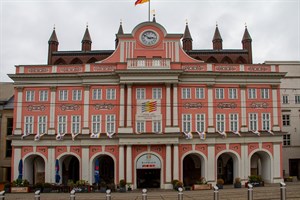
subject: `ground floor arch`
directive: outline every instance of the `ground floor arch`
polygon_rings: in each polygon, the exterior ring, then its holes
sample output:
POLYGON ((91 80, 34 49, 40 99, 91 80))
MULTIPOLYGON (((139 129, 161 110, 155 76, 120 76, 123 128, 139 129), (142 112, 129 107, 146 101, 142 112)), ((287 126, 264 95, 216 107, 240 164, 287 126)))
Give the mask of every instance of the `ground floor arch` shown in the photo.
POLYGON ((96 183, 97 185, 97 181, 95 177, 95 173, 100 173, 99 174, 99 183, 104 182, 106 183, 104 184, 115 184, 115 163, 112 157, 108 155, 98 155, 93 161, 92 174, 93 172, 93 183, 96 183), (98 172, 97 171, 98 168, 98 172))
POLYGON ((66 185, 69 183, 67 182, 73 181, 75 184, 79 179, 80 181, 80 164, 79 160, 76 156, 72 155, 64 155, 59 159, 61 168, 61 180, 62 184, 66 185))
POLYGON ((24 159, 24 175, 23 179, 24 179, 28 180, 30 184, 43 183, 45 183, 45 174, 46 168, 45 170, 46 164, 44 158, 39 155, 35 154, 29 156, 24 159))
POLYGON ((252 155, 250 159, 250 175, 254 175, 261 176, 262 180, 266 182, 272 182, 272 176, 271 178, 272 170, 271 158, 270 156, 267 152, 263 151, 258 151, 253 154, 252 155))
POLYGON ((233 184, 236 177, 239 177, 239 160, 237 155, 231 152, 224 152, 218 156, 216 164, 217 169, 217 179, 222 179, 224 180, 224 184, 233 184))
POLYGON ((191 186, 195 184, 199 181, 201 177, 205 177, 205 162, 203 156, 197 153, 191 153, 187 155, 183 158, 182 167, 183 174, 182 172, 183 178, 182 178, 184 186, 191 186))

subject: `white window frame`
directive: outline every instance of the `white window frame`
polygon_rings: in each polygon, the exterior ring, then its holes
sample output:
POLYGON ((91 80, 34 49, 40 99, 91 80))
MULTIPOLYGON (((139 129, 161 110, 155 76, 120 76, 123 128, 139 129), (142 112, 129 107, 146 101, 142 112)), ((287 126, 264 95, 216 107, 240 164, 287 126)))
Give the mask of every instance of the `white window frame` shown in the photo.
POLYGON ((152 88, 152 99, 161 99, 162 97, 162 88, 152 88))
POLYGON ((26 100, 27 102, 31 102, 34 101, 35 91, 33 90, 27 90, 26 93, 26 100))
POLYGON ((91 116, 92 120, 91 129, 92 129, 92 133, 96 134, 101 133, 101 115, 93 115, 91 116))
POLYGON ((37 131, 38 129, 38 134, 42 134, 47 133, 47 116, 38 116, 38 127, 37 131))
POLYGON ((115 100, 116 98, 116 89, 114 88, 107 88, 106 91, 106 99, 109 100, 115 100))
POLYGON ((283 146, 290 146, 291 144, 291 135, 290 134, 286 134, 284 135, 283 136, 283 146))
POLYGON ((136 88, 136 99, 141 100, 142 99, 146 99, 146 89, 144 88, 136 88))
POLYGON ((72 118, 71 131, 72 133, 77 134, 81 132, 80 129, 81 131, 81 122, 80 124, 81 120, 80 122, 81 116, 79 115, 72 115, 71 118, 72 118))
POLYGON ((290 126, 291 124, 290 118, 290 114, 283 114, 282 117, 282 125, 285 126, 290 126))
POLYGON ((182 99, 191 99, 191 88, 182 88, 181 92, 182 90, 182 99))
POLYGON ((224 95, 224 88, 217 88, 215 89, 216 95, 216 99, 224 99, 225 98, 224 95))
POLYGON ((101 100, 102 98, 102 89, 96 88, 92 90, 92 99, 95 100, 101 100))
POLYGON ((57 127, 58 127, 57 129, 59 134, 62 134, 67 133, 67 116, 65 115, 59 115, 57 120, 58 124, 57 127))
POLYGON ((271 130, 271 114, 269 113, 262 113, 262 130, 267 130, 265 131, 271 130))
POLYGON ((205 92, 204 88, 196 88, 195 91, 196 95, 196 99, 204 99, 205 97, 205 92))
POLYGON ((235 131, 233 132, 239 131, 239 117, 237 113, 231 113, 230 115, 229 113, 230 127, 230 131, 235 131))
POLYGON ((285 104, 289 104, 289 96, 287 95, 283 95, 282 98, 282 103, 285 104))
POLYGON ((162 131, 162 122, 159 120, 153 120, 152 123, 152 132, 157 133, 161 133, 162 131))
POLYGON ((24 132, 26 135, 29 134, 33 134, 34 130, 34 117, 32 116, 25 116, 24 119, 24 132))
POLYGON ((204 132, 205 130, 205 114, 196 114, 195 119, 196 117, 196 130, 199 132, 204 132))
POLYGON ((146 122, 144 121, 139 120, 137 121, 136 122, 136 132, 139 133, 144 133, 146 130, 145 131, 146 127, 146 122))
POLYGON ((220 132, 222 132, 226 130, 226 123, 225 114, 216 114, 216 130, 220 132))
POLYGON ((46 90, 40 90, 39 93, 39 101, 48 101, 48 91, 46 90))
POLYGON ((262 88, 261 91, 261 99, 269 99, 269 89, 265 88, 262 88))
POLYGON ((295 104, 300 104, 300 95, 295 95, 295 104))
POLYGON ((182 117, 182 128, 183 132, 190 132, 192 129, 192 115, 190 114, 183 114, 182 117))
POLYGON ((255 88, 248 88, 248 99, 256 99, 257 97, 257 92, 255 88))
POLYGON ((237 89, 235 88, 229 88, 228 92, 229 96, 229 99, 237 99, 238 97, 237 89))
POLYGON ((59 90, 59 100, 62 101, 67 101, 68 99, 68 90, 59 90))
POLYGON ((72 100, 74 101, 78 101, 82 100, 82 91, 78 89, 74 90, 72 90, 72 100))
POLYGON ((256 113, 249 113, 249 130, 254 131, 258 130, 258 114, 256 113))
POLYGON ((111 114, 110 115, 106 115, 106 127, 105 125, 106 129, 106 132, 111 133, 115 133, 115 124, 116 122, 115 115, 111 114))

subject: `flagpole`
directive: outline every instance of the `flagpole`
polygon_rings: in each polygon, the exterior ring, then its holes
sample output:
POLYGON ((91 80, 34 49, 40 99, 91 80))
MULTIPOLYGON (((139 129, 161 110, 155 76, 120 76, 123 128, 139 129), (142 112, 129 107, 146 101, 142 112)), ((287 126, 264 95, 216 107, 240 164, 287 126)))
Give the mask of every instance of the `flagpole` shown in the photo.
POLYGON ((148 13, 148 20, 150 23, 150 1, 152 0, 149 0, 148 13))

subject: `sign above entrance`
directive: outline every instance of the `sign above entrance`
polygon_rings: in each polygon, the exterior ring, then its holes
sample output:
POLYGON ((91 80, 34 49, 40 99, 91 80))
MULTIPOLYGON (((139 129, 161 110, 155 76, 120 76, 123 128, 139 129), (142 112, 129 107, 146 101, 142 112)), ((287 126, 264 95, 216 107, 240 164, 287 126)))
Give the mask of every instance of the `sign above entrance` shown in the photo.
POLYGON ((148 153, 150 154, 145 154, 140 157, 137 161, 137 169, 160 169, 161 167, 161 163, 159 158, 153 154, 148 153))

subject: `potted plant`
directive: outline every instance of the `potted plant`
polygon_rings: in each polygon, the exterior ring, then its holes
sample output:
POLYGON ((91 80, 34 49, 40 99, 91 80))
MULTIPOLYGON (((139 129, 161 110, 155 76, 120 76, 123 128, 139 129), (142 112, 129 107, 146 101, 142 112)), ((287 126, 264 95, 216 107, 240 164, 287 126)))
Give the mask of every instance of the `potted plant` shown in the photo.
POLYGON ((82 192, 80 193, 84 192, 88 192, 89 188, 89 185, 87 181, 83 180, 79 180, 77 181, 76 182, 76 187, 74 188, 76 192, 82 192))
POLYGON ((68 188, 69 186, 69 191, 71 191, 75 186, 75 184, 73 180, 71 179, 69 179, 67 183, 68 188))
POLYGON ((249 183, 251 184, 255 187, 260 186, 264 186, 264 180, 263 182, 261 176, 257 175, 252 175, 248 177, 249 183))
POLYGON ((182 181, 178 181, 176 184, 176 186, 175 186, 178 191, 179 188, 183 188, 183 182, 182 181))
POLYGON ((4 188, 5 193, 9 193, 10 192, 11 184, 12 183, 9 182, 5 183, 4 188))
POLYGON ((105 181, 103 179, 100 183, 100 192, 102 193, 106 193, 107 186, 105 181))
POLYGON ((223 189, 224 181, 222 178, 218 178, 220 179, 217 179, 217 184, 216 185, 219 189, 223 189))
POLYGON ((236 176, 234 184, 234 188, 241 188, 242 184, 241 185, 241 180, 238 176, 237 178, 236 176))
POLYGON ((43 186, 43 193, 50 193, 52 190, 52 184, 50 183, 44 183, 43 186))
POLYGON ((131 184, 128 183, 127 185, 127 189, 128 191, 132 191, 131 184))
POLYGON ((40 190, 42 193, 43 189, 43 183, 39 182, 35 184, 34 185, 34 191, 36 191, 40 190))
POLYGON ((119 188, 120 186, 119 191, 122 192, 126 192, 126 181, 123 179, 121 179, 119 183, 119 188))
POLYGON ((12 182, 11 192, 17 192, 15 193, 23 192, 27 192, 25 193, 29 192, 29 183, 26 179, 22 180, 21 179, 17 179, 12 182))
POLYGON ((193 190, 210 190, 212 187, 212 185, 207 182, 205 178, 206 177, 200 177, 200 179, 196 182, 197 183, 193 185, 193 190))
POLYGON ((172 181, 173 189, 177 191, 176 187, 177 183, 179 180, 175 179, 173 180, 172 181))

